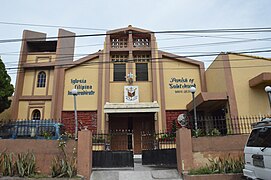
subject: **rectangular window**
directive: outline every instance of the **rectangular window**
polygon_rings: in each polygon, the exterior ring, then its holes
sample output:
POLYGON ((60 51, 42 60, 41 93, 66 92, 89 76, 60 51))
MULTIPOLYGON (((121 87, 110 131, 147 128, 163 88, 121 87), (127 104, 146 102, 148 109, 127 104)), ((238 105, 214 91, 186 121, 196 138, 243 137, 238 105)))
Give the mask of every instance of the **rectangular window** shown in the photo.
POLYGON ((148 81, 148 63, 136 63, 136 81, 148 81))
POLYGON ((133 56, 133 60, 136 62, 149 62, 150 60, 150 55, 146 54, 142 54, 140 55, 135 55, 133 56))
POLYGON ((263 128, 254 129, 251 133, 247 143, 248 148, 249 147, 266 147, 270 148, 271 146, 271 140, 270 142, 271 136, 271 128, 265 127, 261 127, 263 128))
POLYGON ((133 46, 136 47, 150 47, 150 42, 148 41, 151 41, 147 38, 134 38, 133 41, 133 46))
POLYGON ((125 38, 115 38, 111 39, 111 47, 114 48, 126 48, 127 46, 127 39, 125 38))
POLYGON ((126 81, 125 77, 126 75, 126 64, 115 63, 114 66, 114 81, 126 81))
POLYGON ((128 58, 128 55, 112 55, 111 57, 111 61, 114 62, 127 62, 128 58))

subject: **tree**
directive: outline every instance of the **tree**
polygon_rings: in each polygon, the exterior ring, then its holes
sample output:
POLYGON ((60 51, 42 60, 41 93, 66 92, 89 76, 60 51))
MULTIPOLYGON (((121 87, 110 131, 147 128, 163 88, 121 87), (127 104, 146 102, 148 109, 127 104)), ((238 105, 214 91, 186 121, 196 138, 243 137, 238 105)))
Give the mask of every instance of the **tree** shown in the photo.
POLYGON ((11 104, 11 100, 7 99, 10 97, 11 97, 14 91, 14 88, 12 84, 11 83, 11 79, 7 72, 5 68, 5 64, 3 63, 1 57, 0 59, 0 113, 4 111, 5 109, 9 108, 11 104))

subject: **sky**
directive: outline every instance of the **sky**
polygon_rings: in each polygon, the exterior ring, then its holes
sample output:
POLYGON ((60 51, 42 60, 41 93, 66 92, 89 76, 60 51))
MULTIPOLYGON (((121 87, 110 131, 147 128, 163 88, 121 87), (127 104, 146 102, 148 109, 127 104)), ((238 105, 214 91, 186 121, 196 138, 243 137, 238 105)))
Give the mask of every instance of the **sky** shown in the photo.
MULTIPOLYGON (((1 0, 0 33, 0 55, 12 79, 12 84, 15 84, 16 78, 16 69, 18 62, 21 42, 13 42, 1 43, 1 40, 14 39, 20 39, 24 29, 46 33, 48 37, 57 36, 58 28, 63 28, 78 34, 89 34, 104 33, 109 30, 127 27, 128 25, 152 31, 175 31, 198 30, 220 29, 231 28, 261 28, 271 27, 271 15, 270 10, 271 4, 271 0, 228 0, 224 1, 220 0, 139 0, 135 1, 121 0, 101 0, 97 1, 93 0, 38 0, 1 0)), ((255 53, 255 51, 267 51, 271 49, 271 32, 227 33, 184 33, 156 34, 157 41, 159 49, 175 54, 189 57, 196 60, 204 61, 206 69, 216 56, 201 56, 203 55, 222 52, 248 52, 248 54, 271 58, 271 52, 265 52, 255 53)), ((104 37, 86 37, 84 38, 76 38, 76 44, 74 60, 97 51, 103 48, 104 37)))

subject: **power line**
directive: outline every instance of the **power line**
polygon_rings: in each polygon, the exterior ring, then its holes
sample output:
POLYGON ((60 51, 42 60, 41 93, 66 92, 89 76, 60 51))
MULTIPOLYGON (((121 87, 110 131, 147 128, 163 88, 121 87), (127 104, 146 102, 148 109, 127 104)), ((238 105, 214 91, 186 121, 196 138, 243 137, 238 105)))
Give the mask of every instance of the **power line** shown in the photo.
POLYGON ((244 43, 258 41, 270 41, 271 39, 271 38, 260 38, 258 39, 249 39, 245 40, 231 41, 224 41, 218 42, 206 43, 194 44, 186 45, 176 46, 162 47, 159 49, 164 49, 179 48, 184 48, 193 47, 204 46, 208 45, 206 46, 221 45, 225 45, 239 43, 244 43))
POLYGON ((221 33, 226 32, 224 33, 235 32, 271 32, 271 27, 254 27, 250 28, 231 28, 213 29, 209 29, 191 30, 170 30, 152 32, 155 33, 187 33, 221 33))
MULTIPOLYGON (((228 37, 230 36, 241 35, 243 36, 244 34, 237 33, 233 33, 233 34, 217 35, 208 36, 204 35, 197 35, 179 34, 180 35, 185 37, 181 37, 165 38, 158 38, 155 40, 150 40, 151 42, 154 41, 156 42, 159 41, 176 40, 179 39, 196 38, 204 38, 208 37, 211 38, 215 38, 238 39, 245 39, 249 40, 251 38, 244 38, 228 37)), ((99 46, 104 45, 104 43, 100 43, 98 44, 92 44, 82 45, 74 46, 74 48, 86 47, 99 46)), ((14 51, 16 52, 0 52, 0 54, 10 54, 21 53, 18 51, 14 51)), ((63 49, 70 48, 72 47, 64 47, 60 48, 56 48, 59 49, 63 49)), ((106 46, 109 46, 111 44, 106 44, 106 46)), ((249 33, 252 34, 256 34, 254 33, 249 33)), ((172 35, 171 33, 170 35, 172 35)))
POLYGON ((98 31, 96 30, 101 31, 107 31, 107 29, 96 28, 84 27, 69 26, 57 25, 52 25, 38 24, 24 23, 10 22, 6 22, 0 21, 0 24, 9 25, 15 25, 22 26, 20 25, 26 26, 41 27, 56 28, 63 28, 76 29, 87 30, 98 31))
MULTIPOLYGON (((262 38, 260 39, 250 39, 238 41, 226 41, 210 43, 194 44, 178 46, 173 46, 161 47, 160 49, 166 49, 179 48, 190 47, 206 46, 211 45, 209 46, 218 45, 224 45, 234 43, 240 43, 256 41, 269 41, 271 38, 262 38)), ((65 59, 69 58, 73 58, 75 56, 79 57, 82 56, 87 55, 90 53, 86 53, 84 54, 74 54, 74 56, 70 56, 64 57, 65 59)), ((91 45, 74 46, 77 47, 86 47, 91 46, 104 45, 102 44, 89 44, 91 45)), ((15 55, 16 52, 12 52, 12 54, 4 53, 0 53, 0 54, 5 55, 15 55)), ((220 36, 213 36, 216 37, 220 38, 220 36)), ((65 48, 72 48, 70 47, 62 47, 65 48)), ((197 36, 196 34, 196 37, 202 37, 202 36, 197 36)), ((23 54, 24 53, 19 53, 19 55, 23 54)), ((168 40, 166 39, 160 39, 163 40, 168 40)), ((188 35, 186 36, 191 36, 192 35, 188 35)), ((212 36, 207 36, 210 37, 214 37, 212 36)), ((56 48, 59 49, 63 49, 61 48, 56 48)), ((174 38, 170 38, 170 39, 174 39, 174 38)), ((106 45, 110 45, 112 44, 108 44, 106 45)), ((176 38, 176 39, 180 39, 178 38, 176 38)), ((237 38, 232 38, 235 39, 237 38)), ((185 36, 187 35, 183 35, 185 36)), ((192 36, 194 36, 193 34, 192 36)), ((243 39, 242 37, 241 39, 243 39)))
MULTIPOLYGON (((205 57, 216 56, 220 54, 220 52, 212 52, 214 53, 203 54, 185 55, 186 56, 180 55, 172 56, 172 58, 190 58, 201 57, 205 57)), ((271 52, 271 50, 256 50, 254 51, 244 51, 234 52, 237 54, 247 54, 262 53, 266 53, 271 52)), ((51 58, 51 60, 58 60, 58 62, 69 60, 69 59, 75 57, 73 56, 67 55, 69 56, 64 56, 57 58, 51 58)), ((148 60, 152 61, 161 59, 165 59, 163 58, 148 58, 148 60)), ((137 60, 133 59, 129 59, 124 62, 134 62, 137 60)), ((108 53, 104 53, 100 52, 99 55, 110 54, 108 53)), ((28 60, 27 62, 32 63, 30 62, 35 62, 35 60, 31 60, 33 61, 28 60)), ((12 68, 8 67, 5 69, 17 69, 13 67, 12 68)), ((65 65, 74 65, 74 63, 66 64, 65 62, 65 65)), ((89 56, 97 54, 95 53, 91 54, 88 54, 89 56)), ((202 61, 205 62, 210 62, 214 60, 210 60, 208 61, 202 61)), ((106 63, 104 62, 96 62, 99 63, 106 63)), ((76 63, 78 60, 76 61, 72 61, 76 63)), ((263 59, 268 59, 266 58, 260 58, 263 59)), ((112 62, 110 61, 105 61, 108 62, 112 62)), ((63 65, 58 65, 61 66, 63 65)), ((81 56, 80 54, 79 56, 81 56)))
MULTIPOLYGON (((207 71, 207 70, 212 69, 229 69, 229 68, 233 69, 237 69, 254 68, 271 67, 271 63, 270 65, 262 65, 242 66, 226 67, 222 66, 218 67, 210 67, 206 69, 205 68, 195 67, 182 67, 176 68, 178 67, 173 67, 163 68, 163 70, 191 70, 196 69, 198 70, 203 69, 207 71)), ((91 69, 94 70, 104 69, 112 70, 115 69, 111 67, 107 68, 103 67, 101 68, 91 67, 91 65, 86 65, 82 66, 85 67, 91 70, 91 69)), ((16 72, 8 73, 10 74, 14 74, 21 73, 25 72, 23 70, 19 70, 16 72)), ((157 67, 155 68, 151 68, 154 70, 158 70, 161 68, 157 67)), ((130 68, 135 70, 137 68, 130 68)))
MULTIPOLYGON (((210 43, 194 44, 178 46, 173 46, 161 47, 158 49, 169 49, 176 48, 174 49, 184 48, 193 47, 204 46, 225 45, 239 43, 244 43, 258 41, 262 41, 271 40, 271 38, 261 38, 259 39, 252 39, 236 41, 226 41, 210 43)), ((72 58, 75 56, 80 57, 80 56, 89 55, 89 53, 80 54, 65 54, 66 55, 67 55, 65 58, 64 56, 65 59, 72 58), (70 55, 69 57, 68 55, 70 55)), ((71 48, 73 47, 65 47, 63 48, 56 48, 58 49, 71 48)), ((24 53, 20 53, 17 55, 21 55, 24 53)), ((246 53, 251 53, 249 52, 243 52, 246 53)), ((155 50, 159 48, 155 48, 154 47, 155 50)), ((153 48, 149 48, 152 50, 153 48)), ((6 53, 2 53, 2 55, 4 54, 6 53)), ((106 54, 108 53, 104 53, 102 54, 106 54)), ((78 47, 83 47, 81 46, 80 46, 78 47)), ((110 43, 109 45, 111 45, 110 43)), ((243 53, 242 51, 241 53, 243 53)), ((12 55, 14 55, 13 53, 12 55)), ((54 57, 53 59, 55 59, 54 57)))
MULTIPOLYGON (((170 38, 163 38, 159 39, 159 38, 155 40, 150 40, 151 42, 154 41, 156 42, 157 41, 173 40, 182 39, 190 38, 205 37, 205 36, 188 35, 187 35, 181 35, 186 37, 170 38)), ((90 44, 86 45, 74 46, 74 48, 87 47, 98 46, 105 45, 102 43, 98 44, 90 44)), ((237 38, 226 37, 224 37, 228 35, 223 35, 221 36, 209 36, 207 37, 220 38, 220 37, 223 38, 231 39, 235 39, 237 38)), ((18 51, 14 51, 16 52, 0 52, 0 54, 6 55, 7 54, 14 54, 18 53, 23 54, 18 51)), ((59 49, 73 48, 71 46, 69 47, 56 48, 56 50, 59 49)), ((111 44, 106 44, 106 46, 111 46, 111 44)), ((249 39, 247 38, 240 38, 243 39, 249 39)), ((230 34, 233 35, 238 35, 236 34, 230 34)))
MULTIPOLYGON (((220 54, 220 52, 213 52, 204 54, 205 53, 200 52, 198 52, 203 54, 201 54, 189 55, 185 55, 175 56, 172 58, 185 58, 202 57, 209 57, 216 56, 220 54)), ((7 70, 18 69, 20 69, 16 66, 18 65, 18 60, 17 62, 7 63, 5 63, 6 67, 7 70)), ((245 54, 243 55, 250 53, 250 54, 257 53, 270 53, 271 51, 271 50, 266 50, 264 51, 257 51, 251 52, 253 51, 245 52, 238 52, 235 54, 245 54)), ((208 63, 214 61, 213 59, 209 60, 194 60, 199 62, 208 63)), ((70 58, 68 57, 64 57, 62 58, 58 58, 59 61, 65 61, 70 58), (60 59, 62 60, 59 60, 60 59)), ((133 63, 137 61, 133 60, 128 60, 125 62, 129 63, 133 63)), ((75 63, 69 63, 70 64, 64 63, 67 65, 75 65, 75 64, 78 60, 74 61, 73 62, 75 63)), ((153 62, 156 60, 163 59, 165 58, 151 58, 153 59, 152 62, 153 62)), ((242 58, 240 59, 234 59, 233 61, 245 60, 242 58)), ((35 62, 35 60, 31 60, 33 61, 27 61, 28 63, 35 62)), ((259 57, 258 58, 259 59, 266 59, 268 58, 259 57)), ((106 62, 94 62, 97 63, 108 63, 106 62)), ((256 56, 251 58, 257 58, 256 56)), ((84 64, 87 64, 87 62, 84 62, 84 64)), ((246 60, 250 60, 252 59, 248 59, 246 60)), ((63 65, 59 65, 57 66, 61 66, 63 65)), ((165 62, 165 60, 162 61, 165 62)), ((103 54, 102 52, 101 55, 103 54)), ((104 54, 106 54, 105 52, 104 54)))
MULTIPOLYGON (((61 68, 66 67, 66 68, 74 65, 84 67, 90 67, 96 64, 100 64, 115 63, 111 61, 107 61, 103 62, 98 61, 96 62, 86 62, 83 64, 81 64, 77 65, 73 63, 69 64, 55 65, 55 68, 61 68)), ((251 58, 243 59, 245 58, 236 59, 238 58, 232 59, 229 60, 231 61, 239 61, 250 60, 252 61, 256 59, 261 59, 263 58, 252 57, 251 58)), ((22 71, 23 73, 24 69, 25 68, 17 67, 14 67, 10 68, 5 68, 8 70, 18 70, 19 72, 22 71)), ((128 60, 121 63, 136 63, 136 62, 133 58, 132 60, 128 60)), ((154 62, 160 59, 165 59, 163 58, 151 58, 150 61, 153 62, 154 62)), ((182 56, 175 56, 170 58, 187 58, 187 55, 186 57, 182 56)), ((168 61, 163 60, 159 62, 175 62, 173 61, 168 61)), ((212 56, 217 55, 219 54, 210 54, 207 56, 212 56)), ((182 68, 169 68, 172 69, 184 69, 182 68)), ((269 60, 271 63, 271 59, 266 59, 264 60, 269 60)), ((254 66, 257 67, 263 67, 261 66, 254 66)), ((270 52, 271 52, 271 50, 267 51, 270 52)), ((263 65, 266 66, 270 66, 268 65, 263 65)), ((222 61, 224 60, 219 60, 222 61)), ((251 67, 253 66, 248 66, 251 67)), ((108 68, 111 69, 113 68, 108 68)), ((91 67, 90 69, 92 69, 91 67)), ((187 69, 186 67, 185 69, 187 69)))
MULTIPOLYGON (((198 30, 187 30, 179 31, 181 30, 165 31, 150 31, 149 33, 162 34, 169 34, 176 33, 180 34, 195 33, 220 33, 239 32, 245 33, 250 32, 271 32, 271 27, 267 27, 263 28, 244 28, 226 29, 216 29, 198 30)), ((48 37, 45 39, 51 39, 64 38, 68 38, 79 37, 77 38, 86 37, 95 37, 99 36, 112 35, 108 33, 98 33, 96 34, 88 34, 78 35, 64 36, 52 37, 48 37)), ((0 44, 1 43, 17 42, 24 41, 41 40, 44 38, 28 38, 24 39, 10 39, 0 40, 0 44)), ((147 34, 147 33, 139 32, 133 32, 133 34, 147 34)))
MULTIPOLYGON (((200 31, 206 33, 210 33, 217 32, 222 33, 220 32, 227 33, 232 32, 239 33, 245 31, 246 33, 259 32, 266 32, 271 30, 271 28, 267 27, 269 28, 249 28, 229 29, 223 29, 203 30, 198 30, 178 31, 164 31, 150 32, 153 33, 168 33, 173 34, 178 32, 179 33, 189 32, 190 33, 197 33, 200 31)), ((210 43, 194 44, 178 46, 173 46, 163 47, 161 48, 167 49, 189 47, 194 47, 210 45, 210 46, 215 45, 219 45, 223 44, 223 45, 235 43, 239 43, 257 41, 270 41, 271 39, 271 38, 250 39, 243 38, 231 38, 234 39, 243 39, 245 40, 235 41, 226 41, 210 43)), ((215 53, 213 54, 196 55, 184 56, 175 56, 178 57, 193 57, 210 56, 214 56, 219 54, 215 53)), ((216 37, 220 38, 222 36, 211 36, 203 35, 205 36, 200 35, 196 35, 180 34, 184 36, 201 37, 216 37)), ((77 35, 78 37, 81 36, 81 37, 86 36, 93 36, 97 35, 100 36, 103 34, 92 34, 88 35, 77 35)), ((62 38, 75 37, 77 36, 65 36, 61 37, 55 37, 58 38, 62 38)), ((75 56, 64 56, 63 59, 67 59, 75 56)), ((78 56, 89 55, 87 54, 78 54, 78 56)), ((89 46, 96 46, 94 45, 86 45, 89 46)), ((268 49, 267 51, 263 51, 265 52, 269 52, 268 49)), ((249 53, 254 53, 252 52, 246 52, 249 53)), ((53 37, 48 37, 51 38, 55 38, 53 37)), ((247 53, 245 52, 240 52, 243 53, 247 53)), ((24 40, 28 40, 30 39, 26 39, 24 40)), ((101 45, 103 44, 98 44, 101 45)), ((257 53, 259 52, 254 52, 257 53)))
MULTIPOLYGON (((266 38, 250 39, 246 38, 245 40, 235 41, 226 41, 216 42, 206 43, 196 44, 192 44, 177 46, 173 46, 159 47, 160 50, 161 49, 166 49, 177 48, 188 47, 192 47, 214 45, 225 45, 233 43, 241 43, 257 41, 271 41, 271 38, 266 38)), ((74 46, 74 49, 75 48, 86 47, 100 46, 104 44, 91 44, 89 45, 74 46)), ((8 53, 2 52, 0 54, 3 55, 16 55, 16 53, 20 55, 24 53, 16 52, 12 52, 8 53)), ((60 48, 56 48, 56 50, 61 49, 68 49, 73 47, 64 47, 60 48)), ((106 44, 106 46, 111 46, 111 44, 106 44)), ((151 50, 154 49, 158 49, 158 48, 150 48, 151 50)), ((88 55, 86 54, 80 54, 83 55, 88 55)))
MULTIPOLYGON (((271 27, 249 27, 245 28, 226 28, 208 29, 189 30, 185 30, 181 31, 180 30, 170 31, 172 30, 156 31, 157 32, 149 31, 152 33, 183 33, 190 32, 195 33, 202 32, 206 32, 210 31, 215 32, 219 32, 219 33, 223 31, 230 32, 230 31, 233 32, 253 32, 261 30, 262 31, 269 31, 271 28, 271 27)), ((41 24, 27 23, 9 22, 0 21, 0 24, 7 25, 17 25, 22 26, 20 25, 28 26, 41 27, 58 28, 60 27, 65 28, 76 29, 91 30, 108 31, 108 29, 102 28, 85 27, 71 26, 55 25, 41 24)))

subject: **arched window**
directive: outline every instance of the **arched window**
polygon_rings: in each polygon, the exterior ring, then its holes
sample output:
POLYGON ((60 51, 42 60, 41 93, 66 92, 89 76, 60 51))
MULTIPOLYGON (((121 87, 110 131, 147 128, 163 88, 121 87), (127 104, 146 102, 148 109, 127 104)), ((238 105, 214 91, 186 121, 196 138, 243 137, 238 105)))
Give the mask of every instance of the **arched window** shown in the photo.
POLYGON ((41 115, 40 110, 36 109, 32 112, 32 120, 40 120, 41 119, 41 115))
POLYGON ((43 71, 39 72, 38 74, 37 87, 45 87, 46 81, 46 73, 43 71))

